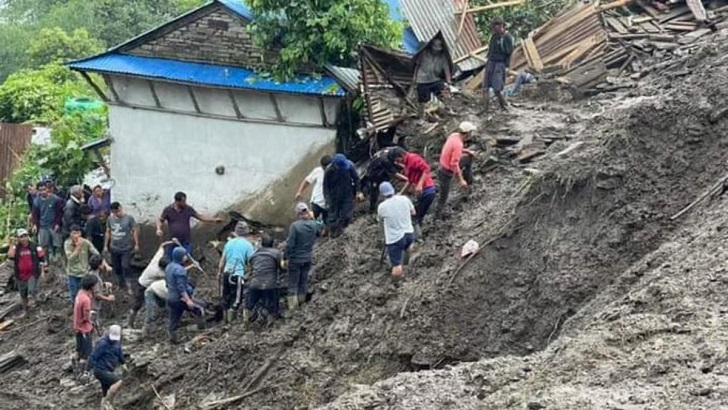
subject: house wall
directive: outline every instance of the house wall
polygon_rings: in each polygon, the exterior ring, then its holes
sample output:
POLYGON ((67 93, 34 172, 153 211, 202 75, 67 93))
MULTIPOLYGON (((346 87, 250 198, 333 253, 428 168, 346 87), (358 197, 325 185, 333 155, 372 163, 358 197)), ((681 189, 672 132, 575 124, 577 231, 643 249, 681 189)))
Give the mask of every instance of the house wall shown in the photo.
POLYGON ((179 22, 169 31, 160 33, 159 37, 148 41, 141 45, 135 44, 122 52, 135 55, 228 65, 243 66, 249 68, 261 67, 265 61, 271 63, 275 57, 275 53, 265 51, 254 44, 252 36, 247 27, 248 23, 238 16, 231 13, 221 6, 213 7, 207 12, 201 15, 195 14, 179 22))
MULTIPOLYGON (((172 202, 174 193, 181 190, 188 194, 188 202, 200 212, 214 214, 233 209, 255 220, 271 224, 286 224, 291 221, 294 195, 301 180, 318 161, 321 155, 334 152, 336 129, 258 123, 212 118, 116 105, 110 107, 110 129, 113 140, 111 150, 112 176, 116 183, 113 189, 113 200, 123 203, 129 212, 142 222, 151 223, 166 205, 172 202), (214 170, 220 166, 225 168, 224 175, 218 175, 214 170)), ((304 109, 307 102, 303 98, 299 103, 299 108, 304 109)))

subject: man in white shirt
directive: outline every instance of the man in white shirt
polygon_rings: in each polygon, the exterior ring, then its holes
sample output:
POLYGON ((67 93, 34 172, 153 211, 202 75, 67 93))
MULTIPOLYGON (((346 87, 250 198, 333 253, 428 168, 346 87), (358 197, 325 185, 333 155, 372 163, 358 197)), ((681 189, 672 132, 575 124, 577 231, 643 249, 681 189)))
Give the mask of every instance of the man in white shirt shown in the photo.
POLYGON ((320 166, 313 169, 307 177, 303 180, 295 197, 295 201, 301 201, 304 191, 310 186, 312 186, 311 199, 310 198, 312 212, 313 210, 314 219, 319 219, 320 216, 324 222, 326 221, 328 212, 323 189, 324 171, 331 162, 332 160, 329 155, 325 155, 320 160, 320 166))
POLYGON ((388 182, 383 182, 379 188, 381 196, 386 200, 380 204, 378 208, 378 217, 383 223, 386 247, 389 255, 389 259, 392 266, 392 275, 398 277, 403 276, 403 271, 404 253, 409 252, 414 240, 414 228, 412 222, 412 218, 416 213, 415 207, 411 201, 407 196, 399 195, 395 195, 395 188, 388 182))
POLYGON ((162 261, 162 258, 165 256, 165 247, 175 243, 173 240, 161 244, 150 262, 144 270, 138 280, 138 284, 134 301, 127 324, 127 327, 133 329, 136 316, 141 309, 145 304, 145 293, 147 289, 153 282, 165 279, 165 275, 164 266, 166 266, 167 261, 162 261), (163 264, 159 265, 161 260, 163 264))

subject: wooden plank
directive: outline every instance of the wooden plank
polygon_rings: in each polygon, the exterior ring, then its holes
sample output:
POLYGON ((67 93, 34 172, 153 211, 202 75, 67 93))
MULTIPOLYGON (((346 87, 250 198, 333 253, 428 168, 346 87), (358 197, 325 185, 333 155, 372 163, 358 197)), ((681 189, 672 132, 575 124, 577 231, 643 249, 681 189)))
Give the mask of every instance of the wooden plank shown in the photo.
POLYGON ((647 33, 658 33, 661 31, 659 27, 655 26, 652 22, 647 22, 640 25, 640 27, 644 29, 647 33))
POLYGON ((456 11, 455 14, 458 15, 470 13, 476 13, 480 12, 494 9, 498 8, 523 4, 526 0, 510 0, 505 2, 489 4, 488 5, 471 8, 467 9, 466 8, 456 11))
POLYGON ((4 322, 0 323, 0 331, 4 330, 13 324, 15 322, 12 320, 5 320, 4 322))
MULTIPOLYGON (((465 21, 466 18, 468 13, 462 13, 460 20, 456 37, 456 43, 460 38, 465 21)), ((469 8, 470 0, 465 0, 465 2, 463 7, 466 11, 469 8)))
POLYGON ((644 0, 637 0, 635 1, 647 14, 656 19, 659 19, 661 13, 652 7, 647 4, 644 0))
POLYGON ((537 49, 535 44, 534 44, 532 36, 529 36, 523 43, 525 52, 526 50, 526 55, 530 57, 532 64, 529 64, 532 68, 538 72, 542 71, 544 67, 543 63, 540 57, 537 49))
POLYGON ((604 11, 625 6, 630 4, 635 0, 619 0, 608 3, 600 5, 599 8, 600 11, 604 11))
POLYGON ((607 24, 609 26, 616 31, 621 34, 626 34, 629 32, 628 31, 617 18, 611 17, 605 17, 605 21, 607 24))

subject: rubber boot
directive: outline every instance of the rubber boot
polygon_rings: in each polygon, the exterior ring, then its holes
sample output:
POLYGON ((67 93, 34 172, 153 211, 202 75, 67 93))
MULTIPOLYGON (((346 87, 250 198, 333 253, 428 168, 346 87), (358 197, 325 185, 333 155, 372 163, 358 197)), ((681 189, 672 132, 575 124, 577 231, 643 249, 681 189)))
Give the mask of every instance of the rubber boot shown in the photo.
POLYGON ((495 93, 498 99, 500 106, 502 110, 507 111, 508 109, 508 105, 505 99, 505 98, 501 92, 497 92, 495 93))
POLYGON ((485 95, 485 104, 484 109, 482 112, 482 114, 487 116, 488 112, 489 114, 490 99, 490 95, 488 90, 486 88, 485 95))
POLYGON ((413 225, 414 229, 415 236, 417 244, 418 243, 422 243, 424 240, 421 227, 419 224, 415 222, 413 225))
POLYGON ((204 331, 206 328, 206 323, 205 316, 203 315, 198 315, 196 316, 195 317, 195 321, 197 326, 197 330, 202 331, 204 331))
POLYGON ((299 302, 298 295, 290 295, 286 297, 289 312, 290 311, 294 311, 298 308, 299 302))
POLYGON ((227 309, 225 315, 225 320, 227 324, 230 324, 234 322, 236 318, 236 313, 234 309, 227 309))
POLYGON ((174 345, 179 343, 179 339, 177 333, 177 331, 170 331, 169 333, 168 331, 170 344, 172 344, 174 345))
POLYGON ((143 339, 147 339, 150 337, 151 333, 151 329, 145 323, 142 328, 142 337, 143 339))
POLYGON ((298 305, 301 306, 306 303, 307 299, 307 295, 305 294, 299 294, 297 298, 298 300, 298 305))
POLYGON ((130 313, 129 317, 127 321, 127 327, 131 329, 134 329, 134 324, 136 316, 138 312, 135 310, 131 310, 130 313))
POLYGON ((252 313, 249 309, 244 309, 243 312, 243 326, 246 331, 250 328, 251 322, 252 313))

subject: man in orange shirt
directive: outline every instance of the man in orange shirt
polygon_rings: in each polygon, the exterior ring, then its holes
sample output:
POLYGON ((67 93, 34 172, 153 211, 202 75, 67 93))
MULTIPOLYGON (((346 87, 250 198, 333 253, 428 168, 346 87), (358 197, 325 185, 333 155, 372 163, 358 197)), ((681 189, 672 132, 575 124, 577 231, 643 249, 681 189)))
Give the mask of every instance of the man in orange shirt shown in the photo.
POLYGON ((94 328, 91 316, 93 295, 93 290, 97 283, 97 279, 95 275, 87 275, 81 281, 81 289, 78 293, 75 300, 73 312, 73 326, 75 334, 76 346, 76 353, 74 357, 75 370, 86 371, 86 362, 92 351, 93 345, 92 336, 94 328))
POLYGON ((438 202, 436 210, 436 217, 441 217, 449 195, 453 179, 456 178, 461 189, 467 190, 468 183, 461 167, 461 162, 464 153, 473 156, 472 152, 464 148, 464 144, 478 128, 472 123, 464 120, 459 126, 457 132, 450 135, 442 149, 437 174, 440 186, 438 202))

